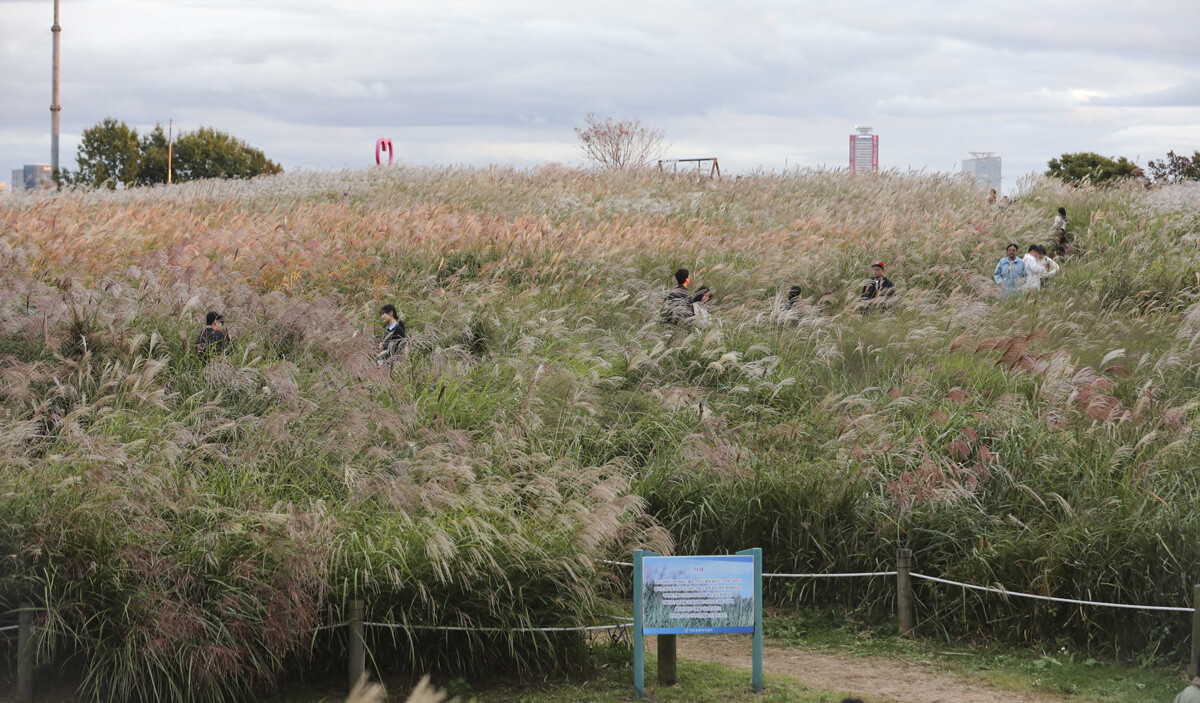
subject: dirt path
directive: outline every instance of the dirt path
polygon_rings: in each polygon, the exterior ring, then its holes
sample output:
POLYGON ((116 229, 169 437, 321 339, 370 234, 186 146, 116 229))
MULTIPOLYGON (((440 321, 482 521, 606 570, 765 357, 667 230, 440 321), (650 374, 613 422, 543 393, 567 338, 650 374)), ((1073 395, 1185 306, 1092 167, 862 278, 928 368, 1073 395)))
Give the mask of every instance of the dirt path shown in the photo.
MULTIPOLYGON (((796 678, 809 686, 845 695, 861 696, 874 703, 1068 703, 1067 699, 1040 692, 1011 691, 992 687, 983 682, 948 672, 933 662, 923 663, 883 658, 819 652, 797 647, 766 647, 764 651, 764 672, 796 678)), ((750 669, 750 642, 748 638, 716 635, 700 636, 678 637, 678 657, 691 661, 715 663, 738 668, 750 669)), ((655 652, 653 638, 647 637, 647 652, 655 652)))

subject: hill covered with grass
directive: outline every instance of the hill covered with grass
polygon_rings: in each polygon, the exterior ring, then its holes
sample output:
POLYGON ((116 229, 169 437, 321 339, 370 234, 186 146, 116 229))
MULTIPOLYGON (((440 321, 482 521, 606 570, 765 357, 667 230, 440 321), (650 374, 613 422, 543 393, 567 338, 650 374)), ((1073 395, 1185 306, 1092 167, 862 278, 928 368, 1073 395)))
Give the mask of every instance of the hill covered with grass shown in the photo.
MULTIPOLYGON (((1196 418, 1200 385, 1200 221, 1197 189, 1070 189, 1050 180, 1026 183, 1017 205, 991 208, 975 188, 944 175, 805 171, 716 181, 546 169, 378 169, 124 191, 12 197, 0 206, 0 613, 28 600, 44 610, 43 662, 77 667, 86 693, 98 698, 212 700, 245 696, 299 670, 341 660, 345 631, 317 628, 342 621, 350 599, 365 599, 369 618, 412 625, 373 640, 377 661, 464 673, 495 665, 531 670, 569 664, 582 650, 574 634, 438 633, 419 626, 515 627, 604 623, 629 574, 597 562, 640 547, 694 554, 763 547, 768 570, 826 572, 890 569, 897 547, 912 548, 919 572, 1046 595, 1186 606, 1200 571, 1196 418), (1037 295, 1000 298, 989 277, 1007 242, 1051 244, 1050 221, 1057 206, 1068 208, 1074 251, 1037 295), (678 266, 716 291, 709 328, 677 331, 660 324, 657 309, 678 266), (380 304, 396 303, 412 335, 406 356, 392 368, 376 365, 380 304), (889 308, 861 315, 855 300, 869 263, 880 258, 900 290, 889 308), (234 343, 226 353, 203 359, 192 347, 208 309, 223 312, 234 343), (803 285, 806 302, 799 319, 782 320, 776 310, 788 285, 803 285)), ((1184 650, 1189 618, 1011 600, 919 583, 919 628, 928 635, 1057 640, 1130 654, 1184 650)), ((890 611, 891 583, 837 581, 770 585, 771 597, 890 611)))

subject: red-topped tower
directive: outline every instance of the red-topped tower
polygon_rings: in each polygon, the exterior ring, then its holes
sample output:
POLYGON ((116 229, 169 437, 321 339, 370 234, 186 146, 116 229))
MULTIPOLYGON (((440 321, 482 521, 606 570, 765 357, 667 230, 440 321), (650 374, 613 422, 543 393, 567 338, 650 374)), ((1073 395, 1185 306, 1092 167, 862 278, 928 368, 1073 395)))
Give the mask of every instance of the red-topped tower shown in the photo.
POLYGON ((851 172, 874 172, 879 170, 879 135, 872 134, 873 128, 869 126, 855 126, 857 134, 850 135, 849 166, 851 172))

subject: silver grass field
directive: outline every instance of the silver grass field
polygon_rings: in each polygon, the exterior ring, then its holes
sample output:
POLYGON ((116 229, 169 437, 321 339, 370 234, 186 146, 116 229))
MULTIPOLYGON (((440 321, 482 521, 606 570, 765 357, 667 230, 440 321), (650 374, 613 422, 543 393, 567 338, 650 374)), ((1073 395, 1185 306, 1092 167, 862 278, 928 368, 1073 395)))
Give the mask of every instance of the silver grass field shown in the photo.
MULTIPOLYGON (((1200 436, 1200 188, 1073 188, 1041 179, 1023 181, 1015 205, 992 208, 972 185, 938 174, 797 171, 712 180, 638 173, 611 175, 548 167, 534 170, 395 167, 123 191, 45 193, 0 201, 0 614, 32 601, 38 611, 40 665, 74 674, 89 700, 244 700, 302 672, 342 667, 346 632, 336 628, 352 599, 365 600, 369 619, 406 626, 369 632, 373 668, 465 674, 497 668, 527 673, 573 666, 587 655, 583 638, 571 633, 443 632, 425 626, 502 628, 593 624, 626 612, 630 573, 596 560, 627 558, 633 548, 698 555, 762 547, 767 571, 839 572, 890 569, 897 547, 913 549, 918 572, 1038 594, 1156 605, 1187 606, 1200 575, 1200 436), (1068 209, 1072 248, 1041 292, 1002 299, 989 278, 1007 243, 1050 245, 1056 207, 1068 209), (708 329, 666 329, 656 311, 678 266, 716 291, 708 329), (375 365, 380 305, 397 304, 412 336, 406 355, 391 368, 375 365), (888 308, 861 314, 855 301, 870 262, 880 258, 900 292, 888 308), (206 310, 222 311, 234 344, 207 359, 192 349, 206 310), (804 286, 803 315, 780 317, 778 305, 791 284, 804 286)), ((1126 657, 1186 657, 1188 617, 1019 600, 918 583, 918 631, 928 637, 1060 642, 1126 657)), ((886 580, 767 583, 768 601, 843 606, 886 620, 894 610, 894 587, 886 580)))

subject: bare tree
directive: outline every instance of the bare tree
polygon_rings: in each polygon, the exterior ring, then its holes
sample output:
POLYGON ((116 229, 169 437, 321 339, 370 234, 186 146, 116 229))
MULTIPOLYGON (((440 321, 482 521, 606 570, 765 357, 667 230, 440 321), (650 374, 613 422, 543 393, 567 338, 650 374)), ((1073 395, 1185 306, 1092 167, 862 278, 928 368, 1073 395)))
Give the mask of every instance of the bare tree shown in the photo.
POLYGON ((637 118, 618 121, 610 117, 602 117, 590 112, 585 120, 586 128, 575 127, 575 131, 581 142, 581 148, 586 159, 605 169, 612 170, 622 170, 642 168, 661 157, 665 150, 663 142, 665 135, 663 130, 650 129, 637 118))

